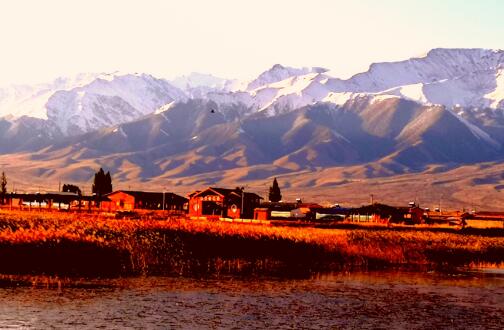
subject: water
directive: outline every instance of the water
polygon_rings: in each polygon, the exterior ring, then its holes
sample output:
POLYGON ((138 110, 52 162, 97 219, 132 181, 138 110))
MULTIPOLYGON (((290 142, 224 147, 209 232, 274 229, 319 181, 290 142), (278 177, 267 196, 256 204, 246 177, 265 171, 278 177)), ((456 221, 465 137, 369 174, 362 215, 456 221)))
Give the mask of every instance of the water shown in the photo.
POLYGON ((80 280, 64 281, 60 286, 54 280, 46 286, 44 278, 4 278, 0 283, 0 328, 43 329, 57 328, 66 329, 93 329, 97 328, 138 329, 250 328, 311 329, 346 328, 368 329, 437 329, 441 328, 460 329, 504 329, 504 273, 497 271, 484 272, 472 272, 453 275, 434 273, 378 272, 367 273, 361 272, 318 275, 308 279, 296 279, 228 277, 215 279, 202 279, 159 277, 148 277, 100 280, 80 280), (30 281, 39 282, 33 286, 30 281))

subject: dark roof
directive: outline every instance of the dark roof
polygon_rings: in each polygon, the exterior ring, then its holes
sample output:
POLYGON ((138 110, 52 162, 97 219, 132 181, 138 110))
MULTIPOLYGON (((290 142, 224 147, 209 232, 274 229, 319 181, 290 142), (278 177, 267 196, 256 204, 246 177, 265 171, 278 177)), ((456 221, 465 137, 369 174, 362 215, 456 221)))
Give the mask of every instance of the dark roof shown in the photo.
POLYGON ((489 216, 504 217, 504 212, 486 211, 476 211, 475 213, 476 215, 489 216))
MULTIPOLYGON (((241 196, 241 191, 235 189, 223 188, 213 187, 209 187, 201 191, 194 192, 188 196, 192 197, 199 194, 206 192, 210 190, 224 197, 228 197, 233 194, 238 195, 236 196, 241 196)), ((262 197, 254 193, 250 192, 244 192, 244 196, 247 198, 256 197, 262 199, 264 199, 262 197)))
MULTIPOLYGON (((33 200, 47 199, 58 200, 88 200, 95 201, 98 197, 94 195, 83 195, 79 196, 78 194, 67 192, 51 192, 49 193, 11 193, 6 195, 12 198, 16 198, 28 200, 30 199, 33 200)), ((107 201, 109 200, 106 196, 101 196, 100 201, 107 201)))
POLYGON ((190 198, 195 195, 201 192, 200 190, 197 190, 193 192, 189 194, 188 195, 189 199, 190 198))
POLYGON ((300 203, 296 205, 298 206, 296 207, 301 208, 322 208, 322 206, 316 203, 300 203))
POLYGON ((484 211, 480 211, 472 214, 464 214, 464 217, 469 220, 491 220, 500 221, 504 220, 504 212, 494 212, 484 211))
POLYGON ((225 196, 235 191, 234 189, 222 188, 214 187, 210 187, 206 189, 206 190, 210 189, 222 195, 223 196, 225 196))
POLYGON ((373 203, 375 204, 363 206, 359 208, 355 208, 351 211, 354 213, 363 213, 372 214, 372 213, 384 215, 385 214, 389 215, 392 214, 403 213, 407 213, 413 208, 409 207, 396 207, 384 204, 377 203, 373 203))
POLYGON ((74 197, 78 197, 79 195, 75 193, 69 192, 45 192, 39 193, 41 192, 38 192, 34 193, 13 193, 7 194, 13 197, 33 196, 45 196, 43 197, 52 196, 57 196, 74 197))
POLYGON ((136 199, 141 199, 158 200, 162 200, 164 194, 165 200, 167 196, 173 196, 177 198, 186 200, 188 199, 184 197, 170 192, 150 192, 140 191, 122 190, 118 190, 116 191, 115 191, 105 195, 105 196, 109 196, 119 192, 121 192, 132 196, 136 199))
POLYGON ((268 208, 269 210, 276 211, 290 211, 299 207, 299 203, 294 203, 274 202, 264 202, 260 204, 261 209, 262 208, 268 208))
POLYGON ((321 214, 346 214, 350 212, 351 210, 352 209, 344 208, 338 208, 334 207, 328 208, 320 207, 322 208, 312 208, 311 210, 314 212, 321 214))

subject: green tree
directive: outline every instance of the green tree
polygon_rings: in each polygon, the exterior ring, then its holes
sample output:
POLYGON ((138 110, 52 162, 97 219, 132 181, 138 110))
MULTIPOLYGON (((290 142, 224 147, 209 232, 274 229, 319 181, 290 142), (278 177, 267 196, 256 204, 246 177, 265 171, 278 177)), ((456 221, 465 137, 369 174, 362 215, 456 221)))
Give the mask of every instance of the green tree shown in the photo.
POLYGON ((2 173, 0 181, 0 200, 1 204, 4 204, 5 200, 5 197, 7 193, 7 179, 4 171, 2 173))
POLYGON ((269 189, 269 201, 272 202, 278 202, 282 200, 282 197, 280 189, 276 178, 274 178, 273 184, 269 189))
POLYGON ((108 170, 105 176, 104 183, 104 191, 107 193, 109 193, 113 191, 112 182, 111 176, 109 171, 108 170))
POLYGON ((101 167, 100 169, 96 174, 95 172, 94 181, 92 187, 92 193, 95 194, 100 197, 108 193, 112 192, 112 182, 110 172, 105 173, 101 167))
POLYGON ((81 189, 77 186, 72 184, 63 184, 62 191, 65 192, 69 192, 74 193, 80 195, 82 195, 81 189))

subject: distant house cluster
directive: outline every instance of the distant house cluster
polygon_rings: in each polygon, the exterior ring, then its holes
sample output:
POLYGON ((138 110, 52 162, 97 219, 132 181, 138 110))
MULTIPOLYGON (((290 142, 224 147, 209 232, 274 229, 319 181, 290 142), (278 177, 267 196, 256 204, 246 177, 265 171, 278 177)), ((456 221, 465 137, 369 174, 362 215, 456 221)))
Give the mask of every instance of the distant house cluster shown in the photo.
POLYGON ((316 203, 306 203, 299 200, 295 202, 277 202, 263 201, 262 197, 255 193, 246 191, 242 188, 232 188, 209 187, 205 189, 194 191, 185 197, 171 192, 155 192, 124 190, 118 190, 101 196, 67 192, 29 193, 10 193, 5 196, 4 208, 27 210, 49 210, 103 212, 114 212, 147 210, 171 212, 179 214, 183 214, 192 219, 248 219, 260 221, 272 221, 276 220, 318 222, 340 221, 380 223, 392 224, 396 223, 411 224, 441 224, 467 226, 485 228, 504 228, 504 212, 477 212, 445 211, 424 209, 413 203, 408 206, 391 206, 377 203, 355 208, 344 208, 337 205, 326 207, 316 203))

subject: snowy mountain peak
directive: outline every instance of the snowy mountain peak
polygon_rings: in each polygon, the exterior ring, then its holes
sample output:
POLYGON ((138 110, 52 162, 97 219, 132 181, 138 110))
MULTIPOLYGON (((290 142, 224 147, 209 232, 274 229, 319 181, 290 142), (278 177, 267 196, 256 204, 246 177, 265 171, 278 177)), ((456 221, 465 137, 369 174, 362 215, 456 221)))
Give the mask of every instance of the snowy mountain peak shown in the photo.
POLYGON ((459 78, 476 73, 481 73, 485 72, 491 75, 496 73, 496 70, 504 65, 504 51, 499 50, 477 49, 450 49, 439 48, 429 51, 424 57, 414 58, 397 62, 393 62, 373 63, 367 72, 359 73, 348 80, 354 85, 354 91, 369 92, 383 91, 395 87, 420 83, 428 84, 446 79, 451 80, 459 78))
POLYGON ((368 71, 357 74, 348 79, 339 79, 331 77, 326 69, 318 67, 308 68, 295 68, 276 64, 260 74, 257 78, 247 82, 224 79, 207 74, 193 73, 171 80, 159 79, 149 74, 116 72, 108 73, 85 73, 69 77, 60 77, 49 83, 34 85, 14 85, 0 88, 0 117, 11 116, 15 118, 26 116, 47 120, 58 130, 68 135, 76 134, 137 119, 141 117, 164 109, 165 105, 193 99, 201 99, 215 102, 217 108, 235 109, 242 117, 260 112, 264 115, 273 116, 320 102, 332 103, 338 107, 353 99, 363 97, 379 100, 398 98, 410 100, 426 105, 437 104, 452 107, 487 109, 504 109, 504 51, 485 49, 455 49, 435 48, 421 56, 395 62, 373 63, 368 71))
POLYGON ((234 91, 240 89, 241 83, 240 81, 235 79, 231 80, 222 78, 207 74, 193 72, 189 74, 177 77, 170 81, 172 85, 182 90, 190 96, 194 98, 205 97, 208 93, 216 91, 234 91))
POLYGON ((246 90, 253 90, 265 85, 281 81, 291 77, 303 75, 314 72, 319 73, 326 72, 327 70, 319 67, 313 68, 298 68, 286 67, 279 64, 275 64, 269 69, 260 74, 257 78, 253 80, 247 85, 246 90))
POLYGON ((48 119, 56 125, 63 134, 72 135, 81 133, 134 120, 140 117, 154 112, 162 106, 174 101, 181 101, 186 99, 186 94, 179 89, 169 84, 166 80, 158 79, 148 74, 128 74, 124 75, 113 75, 101 76, 86 85, 67 90, 61 90, 54 92, 45 105, 48 119))
POLYGON ((160 107, 170 102, 183 100, 187 98, 185 93, 162 79, 158 79, 149 74, 139 73, 115 73, 85 74, 79 74, 73 77, 60 77, 49 83, 31 86, 27 85, 15 86, 10 86, 0 89, 0 118, 9 115, 18 118, 24 116, 28 116, 49 121, 54 129, 66 135, 75 135, 111 125, 133 120, 153 112, 160 107))

